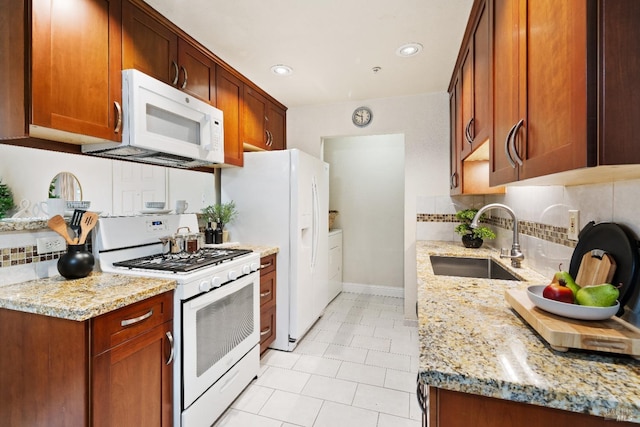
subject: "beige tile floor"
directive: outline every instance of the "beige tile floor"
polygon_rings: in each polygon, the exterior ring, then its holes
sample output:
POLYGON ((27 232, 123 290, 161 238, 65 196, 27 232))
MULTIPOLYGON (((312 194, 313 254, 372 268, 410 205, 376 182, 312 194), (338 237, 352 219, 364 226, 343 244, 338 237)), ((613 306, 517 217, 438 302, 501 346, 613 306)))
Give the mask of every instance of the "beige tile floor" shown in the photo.
POLYGON ((415 395, 418 354, 417 328, 403 325, 403 299, 388 297, 342 293, 327 308, 323 316, 310 330, 293 352, 267 350, 261 360, 261 372, 216 423, 213 427, 419 427, 421 415, 415 395))

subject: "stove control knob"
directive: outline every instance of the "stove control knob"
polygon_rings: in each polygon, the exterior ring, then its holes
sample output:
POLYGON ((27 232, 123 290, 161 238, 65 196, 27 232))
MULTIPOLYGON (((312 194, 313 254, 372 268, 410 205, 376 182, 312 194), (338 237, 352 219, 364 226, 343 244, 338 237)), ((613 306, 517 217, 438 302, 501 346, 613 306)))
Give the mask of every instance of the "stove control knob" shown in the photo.
POLYGON ((211 281, 212 287, 215 288, 220 287, 222 283, 222 281, 220 277, 216 276, 214 276, 211 281))
POLYGON ((242 273, 244 274, 248 274, 252 271, 251 270, 249 265, 243 265, 242 268, 242 273))
POLYGON ((238 273, 234 270, 230 270, 228 274, 228 279, 231 280, 236 280, 238 277, 238 273))
POLYGON ((250 268, 252 272, 260 270, 259 269, 261 264, 254 262, 250 264, 250 268))
POLYGON ((211 290, 212 289, 211 282, 209 281, 202 281, 199 286, 200 291, 203 292, 207 292, 211 290))

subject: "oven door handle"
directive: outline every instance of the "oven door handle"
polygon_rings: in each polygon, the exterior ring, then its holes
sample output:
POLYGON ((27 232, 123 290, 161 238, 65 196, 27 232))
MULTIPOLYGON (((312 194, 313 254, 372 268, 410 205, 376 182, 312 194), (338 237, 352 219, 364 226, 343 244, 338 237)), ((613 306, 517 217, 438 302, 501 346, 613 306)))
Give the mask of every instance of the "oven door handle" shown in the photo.
POLYGON ((175 352, 174 340, 172 335, 170 331, 166 331, 166 336, 170 344, 170 354, 168 359, 166 363, 166 365, 170 365, 172 362, 174 358, 175 352))

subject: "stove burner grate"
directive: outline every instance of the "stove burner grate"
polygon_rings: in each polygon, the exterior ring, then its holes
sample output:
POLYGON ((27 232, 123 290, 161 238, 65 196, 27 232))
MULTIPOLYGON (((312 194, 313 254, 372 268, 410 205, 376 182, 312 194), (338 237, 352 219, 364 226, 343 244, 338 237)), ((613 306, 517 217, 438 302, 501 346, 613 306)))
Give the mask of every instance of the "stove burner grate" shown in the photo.
POLYGON ((142 257, 113 263, 115 267, 125 267, 131 269, 143 269, 176 272, 187 272, 199 269, 208 266, 213 266, 243 256, 253 252, 251 250, 226 248, 222 249, 205 248, 193 254, 184 253, 178 254, 160 254, 142 257))

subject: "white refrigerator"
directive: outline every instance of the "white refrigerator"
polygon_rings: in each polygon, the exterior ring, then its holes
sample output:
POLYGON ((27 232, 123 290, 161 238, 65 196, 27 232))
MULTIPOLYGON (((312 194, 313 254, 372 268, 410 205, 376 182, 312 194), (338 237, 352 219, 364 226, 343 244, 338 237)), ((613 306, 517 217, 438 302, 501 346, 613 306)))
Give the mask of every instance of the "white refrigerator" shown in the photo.
POLYGON ((278 246, 276 286, 276 337, 271 347, 279 350, 292 351, 307 331, 322 314, 328 302, 328 225, 329 165, 317 158, 296 149, 265 152, 244 152, 244 167, 223 169, 221 175, 221 202, 235 201, 238 212, 237 220, 227 226, 231 240, 249 244, 278 246))

